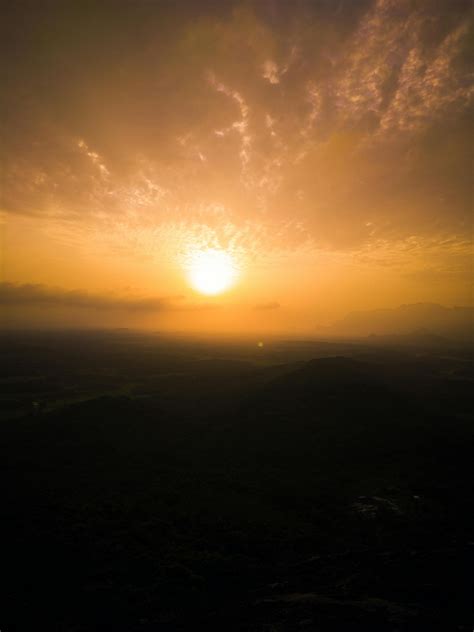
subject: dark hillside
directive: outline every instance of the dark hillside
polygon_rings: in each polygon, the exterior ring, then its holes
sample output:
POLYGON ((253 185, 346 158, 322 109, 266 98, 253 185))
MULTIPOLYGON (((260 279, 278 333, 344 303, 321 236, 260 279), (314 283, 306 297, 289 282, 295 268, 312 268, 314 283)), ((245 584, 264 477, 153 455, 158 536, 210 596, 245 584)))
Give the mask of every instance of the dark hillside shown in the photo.
POLYGON ((0 461, 2 469, 2 613, 7 629, 27 630, 40 621, 52 630, 232 630, 236 631, 351 630, 455 630, 473 620, 470 586, 474 531, 472 454, 474 447, 470 375, 465 358, 409 357, 349 348, 350 354, 279 364, 232 360, 237 351, 208 350, 207 359, 198 361, 203 348, 173 355, 171 344, 160 358, 159 346, 144 349, 144 359, 135 344, 121 342, 122 365, 115 364, 119 349, 83 345, 83 366, 77 358, 50 364, 47 373, 55 399, 51 403, 41 381, 15 393, 27 410, 33 396, 45 405, 3 418, 0 438, 0 461), (105 393, 87 395, 90 374, 110 375, 105 393), (159 370, 152 374, 148 368, 151 357, 159 370), (136 357, 127 371, 126 354, 136 357), (101 363, 89 364, 100 353, 101 363))

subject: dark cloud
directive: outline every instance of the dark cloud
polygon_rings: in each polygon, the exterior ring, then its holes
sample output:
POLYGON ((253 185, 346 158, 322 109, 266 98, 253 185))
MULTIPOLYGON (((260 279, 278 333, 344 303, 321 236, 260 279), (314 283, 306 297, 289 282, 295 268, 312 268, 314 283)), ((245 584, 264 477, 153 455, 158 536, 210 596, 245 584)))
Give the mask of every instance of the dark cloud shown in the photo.
POLYGON ((58 288, 53 288, 39 284, 18 284, 5 282, 0 284, 0 304, 4 307, 13 307, 20 306, 25 308, 33 306, 43 307, 64 307, 78 309, 106 310, 134 312, 155 312, 201 309, 204 306, 186 304, 181 301, 181 297, 165 298, 150 297, 146 298, 136 298, 94 294, 79 290, 68 291, 58 288))
POLYGON ((257 304, 254 308, 255 310, 260 311, 266 311, 275 310, 280 308, 280 304, 278 302, 272 301, 270 302, 263 303, 257 304))
POLYGON ((469 42, 472 37, 470 3, 395 0, 320 2, 188 2, 10 3, 4 10, 3 61, 4 203, 5 210, 78 223, 101 222, 154 226, 164 222, 195 222, 214 227, 216 204, 224 210, 226 222, 244 230, 249 220, 268 228, 269 241, 284 227, 287 244, 310 238, 318 245, 350 248, 379 239, 398 239, 417 234, 466 234, 470 229, 471 198, 470 167, 472 160, 470 110, 473 93, 469 42))

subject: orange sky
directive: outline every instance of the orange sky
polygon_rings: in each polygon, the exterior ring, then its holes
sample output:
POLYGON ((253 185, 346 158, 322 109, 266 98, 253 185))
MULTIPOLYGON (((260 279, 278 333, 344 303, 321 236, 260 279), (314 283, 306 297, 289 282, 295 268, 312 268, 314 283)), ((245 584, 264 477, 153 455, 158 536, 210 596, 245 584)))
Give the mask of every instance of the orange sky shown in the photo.
POLYGON ((3 101, 2 261, 0 295, 4 325, 124 326, 193 331, 316 333, 348 312, 422 302, 472 306, 472 161, 470 111, 473 93, 469 3, 392 0, 321 2, 93 3, 72 8, 57 4, 22 3, 5 8, 2 63, 6 89, 3 101), (193 253, 210 250, 226 252, 238 271, 230 288, 215 296, 205 296, 190 286, 189 261, 193 253))

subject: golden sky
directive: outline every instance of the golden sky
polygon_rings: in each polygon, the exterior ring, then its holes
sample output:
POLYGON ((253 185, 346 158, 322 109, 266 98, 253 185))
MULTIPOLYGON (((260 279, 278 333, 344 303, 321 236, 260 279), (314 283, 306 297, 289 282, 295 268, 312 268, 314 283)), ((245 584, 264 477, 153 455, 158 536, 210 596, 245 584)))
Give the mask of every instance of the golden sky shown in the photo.
POLYGON ((163 330, 314 333, 349 312, 412 303, 472 305, 472 16, 469 2, 457 0, 324 0, 232 2, 137 2, 9 2, 2 10, 2 99, 1 296, 4 324, 144 327, 163 330))

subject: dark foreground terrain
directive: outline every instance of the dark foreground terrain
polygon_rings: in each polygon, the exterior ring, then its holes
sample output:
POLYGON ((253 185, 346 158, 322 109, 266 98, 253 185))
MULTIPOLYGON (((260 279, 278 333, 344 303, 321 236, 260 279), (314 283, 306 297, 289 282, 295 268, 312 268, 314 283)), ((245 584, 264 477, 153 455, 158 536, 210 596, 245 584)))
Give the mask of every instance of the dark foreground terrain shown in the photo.
POLYGON ((121 332, 1 334, 2 358, 0 379, 1 555, 0 629, 4 632, 17 630, 114 631, 220 630, 233 632, 470 630, 474 627, 473 598, 474 541, 473 478, 474 429, 472 411, 474 374, 471 351, 434 339, 332 343, 268 341, 262 349, 254 341, 206 342, 121 332))

